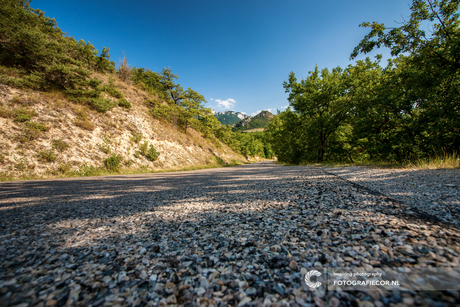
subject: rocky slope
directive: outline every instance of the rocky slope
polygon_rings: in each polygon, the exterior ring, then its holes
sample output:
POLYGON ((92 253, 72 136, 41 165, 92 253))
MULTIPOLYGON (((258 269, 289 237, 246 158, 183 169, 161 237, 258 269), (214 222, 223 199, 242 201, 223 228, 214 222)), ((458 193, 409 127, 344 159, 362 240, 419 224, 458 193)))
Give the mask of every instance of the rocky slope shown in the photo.
POLYGON ((243 157, 215 139, 204 139, 198 131, 189 128, 186 135, 173 125, 155 120, 149 113, 144 101, 152 98, 149 94, 117 79, 116 84, 126 98, 132 105, 131 109, 117 107, 105 113, 99 113, 80 104, 73 103, 64 98, 60 92, 45 93, 17 89, 0 84, 0 178, 4 180, 13 177, 18 178, 51 177, 71 173, 87 174, 91 168, 103 167, 105 159, 116 154, 122 157, 121 164, 126 171, 154 171, 203 165, 221 164, 244 161, 243 157), (152 161, 145 156, 151 146, 161 154, 156 161, 152 161))
POLYGON ((273 114, 268 111, 263 111, 253 117, 250 117, 243 119, 234 125, 234 130, 242 131, 252 129, 259 128, 263 128, 267 126, 269 122, 274 116, 273 114))
POLYGON ((213 112, 213 114, 219 121, 221 123, 224 125, 233 125, 239 122, 240 121, 251 117, 241 112, 229 111, 224 111, 222 112, 213 112))

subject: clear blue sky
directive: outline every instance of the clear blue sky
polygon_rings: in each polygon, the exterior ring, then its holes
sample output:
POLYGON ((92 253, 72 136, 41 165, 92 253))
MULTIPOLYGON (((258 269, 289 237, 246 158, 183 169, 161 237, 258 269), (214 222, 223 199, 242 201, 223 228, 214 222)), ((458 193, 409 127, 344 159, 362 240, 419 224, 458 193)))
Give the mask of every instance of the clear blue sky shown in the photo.
MULTIPOLYGON (((55 18, 60 28, 70 36, 90 42, 101 52, 103 45, 110 48, 111 59, 117 63, 125 51, 130 65, 160 71, 165 67, 171 67, 172 71, 179 76, 178 82, 185 88, 190 87, 204 95, 208 102, 206 106, 218 111, 233 110, 251 114, 268 109, 274 112, 289 104, 282 84, 293 70, 299 79, 307 75, 317 64, 319 68, 345 67, 351 63, 348 56, 368 31, 357 26, 364 21, 382 21, 388 26, 399 26, 397 22, 409 19, 411 0, 251 0, 166 0, 162 1, 114 0, 33 0, 30 6, 43 10, 46 16, 55 18)), ((388 51, 383 49, 378 52, 388 57, 388 51)))

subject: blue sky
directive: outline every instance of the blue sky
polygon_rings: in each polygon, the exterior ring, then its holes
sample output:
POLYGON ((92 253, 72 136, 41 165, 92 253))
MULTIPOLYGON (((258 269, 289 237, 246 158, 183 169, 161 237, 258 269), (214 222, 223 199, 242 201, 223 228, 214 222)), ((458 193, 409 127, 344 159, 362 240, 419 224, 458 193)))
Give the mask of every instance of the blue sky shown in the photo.
MULTIPOLYGON (((172 71, 179 76, 178 82, 185 88, 189 87, 204 95, 208 102, 206 106, 218 111, 231 110, 254 114, 261 110, 275 111, 289 105, 282 84, 293 70, 299 79, 307 75, 317 64, 319 68, 345 67, 351 63, 348 56, 368 31, 357 26, 364 21, 384 22, 388 26, 399 26, 398 22, 409 19, 411 0, 333 0, 313 1, 307 0, 173 0, 161 1, 91 0, 33 0, 30 6, 43 10, 46 16, 55 18, 60 28, 70 36, 90 42, 101 52, 103 45, 110 48, 111 59, 117 63, 125 51, 130 66, 144 67, 156 71, 161 71, 163 67, 171 67, 172 71)), ((388 57, 388 50, 377 51, 388 57)))

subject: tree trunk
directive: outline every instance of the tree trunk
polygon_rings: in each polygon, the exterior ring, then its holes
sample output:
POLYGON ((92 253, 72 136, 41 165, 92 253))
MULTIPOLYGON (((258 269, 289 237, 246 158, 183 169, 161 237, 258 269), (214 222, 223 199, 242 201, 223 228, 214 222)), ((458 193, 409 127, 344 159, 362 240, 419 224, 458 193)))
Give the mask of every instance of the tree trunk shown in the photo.
POLYGON ((318 157, 317 161, 318 163, 322 163, 323 162, 324 152, 324 143, 321 139, 320 142, 318 152, 318 157))

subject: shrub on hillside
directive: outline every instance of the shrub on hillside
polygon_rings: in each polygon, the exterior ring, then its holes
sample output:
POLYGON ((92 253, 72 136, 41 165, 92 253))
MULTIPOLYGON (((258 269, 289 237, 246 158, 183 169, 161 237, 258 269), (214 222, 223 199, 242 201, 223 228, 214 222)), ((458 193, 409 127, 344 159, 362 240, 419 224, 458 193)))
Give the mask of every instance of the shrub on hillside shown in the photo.
POLYGON ((52 162, 56 161, 57 157, 57 156, 52 149, 48 150, 38 151, 37 156, 40 161, 51 162, 52 162))
MULTIPOLYGON (((138 153, 137 154, 138 156, 139 154, 145 157, 149 160, 152 161, 156 161, 158 158, 160 154, 154 147, 153 145, 149 145, 147 141, 146 141, 140 145, 140 148, 138 153)), ((136 156, 136 152, 135 155, 136 156)))
POLYGON ((108 93, 110 95, 115 98, 119 99, 124 98, 124 97, 121 91, 117 89, 113 83, 104 87, 104 92, 108 93))
POLYGON ((60 152, 62 152, 69 148, 69 144, 64 141, 60 139, 54 139, 56 140, 52 140, 52 147, 60 152))
POLYGON ((142 139, 142 133, 139 133, 133 130, 131 133, 132 133, 131 141, 135 143, 139 143, 142 139))
POLYGON ((43 124, 38 123, 34 122, 27 122, 26 125, 27 128, 43 132, 45 132, 49 130, 49 127, 43 124))
POLYGON ((124 108, 126 109, 130 109, 132 107, 131 103, 124 98, 118 100, 118 104, 119 106, 124 108))
POLYGON ((94 109, 99 112, 104 113, 109 110, 113 108, 117 105, 117 102, 106 98, 100 98, 96 99, 93 99, 88 101, 89 105, 94 109))
POLYGON ((104 160, 104 165, 106 168, 108 170, 113 172, 118 171, 121 165, 120 165, 122 161, 122 157, 119 155, 111 154, 113 155, 104 160))
POLYGON ((156 161, 158 158, 160 154, 153 146, 154 145, 150 145, 148 150, 146 154, 145 155, 148 160, 152 161, 156 161))
POLYGON ((37 113, 33 110, 32 110, 25 108, 20 108, 15 110, 14 119, 17 122, 25 122, 29 121, 32 117, 37 115, 37 113))

